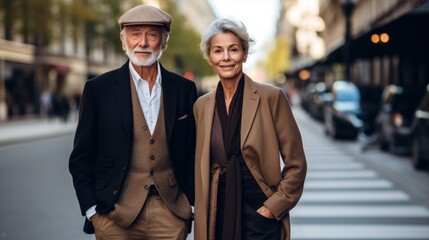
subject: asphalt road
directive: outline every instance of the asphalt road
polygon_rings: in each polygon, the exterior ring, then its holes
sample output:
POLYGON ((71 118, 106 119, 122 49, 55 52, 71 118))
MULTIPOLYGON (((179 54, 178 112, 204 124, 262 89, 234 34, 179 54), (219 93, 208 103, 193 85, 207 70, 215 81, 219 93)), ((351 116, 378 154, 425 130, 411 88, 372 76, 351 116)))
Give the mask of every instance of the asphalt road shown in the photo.
MULTIPOLYGON (((322 126, 301 111, 295 109, 295 115, 301 130, 309 166, 308 175, 303 196, 300 202, 292 212, 292 240, 329 239, 351 239, 355 240, 396 239, 414 240, 419 239, 429 239, 429 191, 427 187, 429 180, 429 172, 418 172, 411 168, 408 157, 381 152, 376 149, 360 152, 363 142, 335 141, 324 136, 322 126)), ((83 222, 78 206, 67 165, 72 145, 72 135, 36 140, 29 142, 0 146, 0 239, 21 240, 78 240, 94 239, 93 235, 86 235, 81 231, 83 222)))
POLYGON ((92 239, 81 231, 83 222, 72 184, 71 177, 68 171, 68 156, 71 150, 72 135, 65 136, 0 147, 0 189, 1 193, 0 204, 0 239, 21 240, 51 240, 92 239))

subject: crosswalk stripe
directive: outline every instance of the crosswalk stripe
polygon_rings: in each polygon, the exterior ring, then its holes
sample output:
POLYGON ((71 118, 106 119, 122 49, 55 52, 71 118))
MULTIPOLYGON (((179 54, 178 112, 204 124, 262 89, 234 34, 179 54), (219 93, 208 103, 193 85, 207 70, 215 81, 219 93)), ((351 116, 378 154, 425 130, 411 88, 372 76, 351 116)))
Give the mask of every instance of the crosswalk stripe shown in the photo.
POLYGON ((351 189, 364 188, 368 189, 391 188, 393 187, 393 183, 389 181, 381 179, 368 179, 350 180, 342 180, 341 181, 335 180, 309 180, 305 182, 305 188, 306 190, 339 189, 351 189))
POLYGON ((292 230, 291 235, 291 239, 320 239, 318 240, 327 239, 331 240, 340 239, 344 240, 349 239, 402 239, 400 240, 409 239, 428 239, 429 233, 429 228, 426 226, 410 225, 412 226, 394 225, 373 225, 375 224, 367 225, 340 225, 338 224, 332 225, 296 224, 292 230))
POLYGON ((357 161, 350 157, 333 156, 326 156, 321 155, 311 156, 306 155, 307 161, 307 162, 311 164, 316 163, 327 163, 332 162, 332 163, 336 162, 341 163, 339 162, 346 163, 351 162, 355 162, 357 161))
POLYGON ((322 163, 310 164, 308 167, 309 170, 339 170, 358 169, 363 169, 364 167, 365 166, 361 163, 353 162, 345 163, 341 161, 342 162, 328 163, 322 163))
POLYGON ((402 205, 384 206, 334 206, 314 205, 308 206, 298 207, 292 212, 293 218, 312 217, 322 217, 326 218, 339 217, 387 217, 391 218, 398 217, 429 217, 429 209, 422 206, 411 206, 413 205, 406 206, 402 205))
POLYGON ((358 170, 354 171, 308 171, 308 174, 307 179, 320 178, 329 179, 342 178, 340 179, 353 178, 370 178, 377 177, 377 173, 375 171, 371 170, 358 170))
POLYGON ((369 191, 361 190, 363 191, 352 191, 346 190, 344 191, 308 191, 303 194, 300 202, 348 202, 365 201, 376 202, 383 201, 387 202, 400 201, 404 201, 409 200, 409 196, 403 192, 398 190, 369 191))

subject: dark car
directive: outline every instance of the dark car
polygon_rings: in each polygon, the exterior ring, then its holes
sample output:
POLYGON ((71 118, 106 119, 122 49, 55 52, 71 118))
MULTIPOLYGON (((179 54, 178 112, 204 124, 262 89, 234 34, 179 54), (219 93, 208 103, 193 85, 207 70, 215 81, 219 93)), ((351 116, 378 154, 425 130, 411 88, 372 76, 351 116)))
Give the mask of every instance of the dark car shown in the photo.
POLYGON ((387 85, 384 90, 382 96, 380 111, 377 117, 377 122, 378 142, 380 149, 385 151, 392 150, 400 150, 403 152, 409 152, 410 148, 410 144, 412 137, 412 125, 414 113, 420 101, 423 94, 422 88, 414 87, 405 87, 394 85, 387 85))
POLYGON ((319 82, 317 83, 310 83, 305 89, 301 96, 301 105, 311 116, 320 121, 323 121, 324 115, 323 113, 326 94, 324 93, 327 93, 328 89, 324 82, 319 82))
POLYGON ((326 98, 330 95, 326 94, 328 92, 328 88, 324 82, 319 82, 315 84, 315 91, 310 101, 309 107, 309 111, 312 116, 316 119, 322 121, 324 120, 324 106, 327 100, 326 98))
POLYGON ((414 116, 413 128, 412 151, 412 158, 411 156, 413 166, 417 169, 429 169, 429 83, 426 88, 426 92, 419 106, 416 110, 414 116))
POLYGON ((325 117, 324 119, 325 123, 325 133, 336 139, 339 138, 347 138, 356 139, 361 131, 363 124, 361 119, 360 96, 359 90, 353 82, 345 81, 335 81, 332 86, 330 94, 331 94, 331 100, 326 101, 324 113, 325 117))
POLYGON ((300 100, 301 106, 305 111, 309 112, 309 107, 311 98, 315 91, 315 83, 309 83, 301 92, 300 96, 300 100))

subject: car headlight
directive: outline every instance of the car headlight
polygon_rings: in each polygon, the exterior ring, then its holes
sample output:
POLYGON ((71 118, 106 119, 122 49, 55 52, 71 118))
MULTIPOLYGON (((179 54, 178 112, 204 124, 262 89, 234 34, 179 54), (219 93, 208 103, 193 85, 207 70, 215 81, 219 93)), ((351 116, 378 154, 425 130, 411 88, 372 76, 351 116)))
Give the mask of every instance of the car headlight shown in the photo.
POLYGON ((357 117, 356 115, 347 113, 339 112, 337 112, 337 116, 342 119, 346 121, 351 123, 353 126, 357 128, 361 128, 363 125, 363 124, 362 120, 357 117))
POLYGON ((360 119, 355 115, 348 115, 348 118, 349 120, 353 125, 354 126, 357 128, 361 128, 363 125, 363 123, 361 119, 360 119))
POLYGON ((394 113, 392 116, 392 120, 393 124, 397 127, 401 127, 402 126, 404 121, 403 116, 399 113, 394 113))

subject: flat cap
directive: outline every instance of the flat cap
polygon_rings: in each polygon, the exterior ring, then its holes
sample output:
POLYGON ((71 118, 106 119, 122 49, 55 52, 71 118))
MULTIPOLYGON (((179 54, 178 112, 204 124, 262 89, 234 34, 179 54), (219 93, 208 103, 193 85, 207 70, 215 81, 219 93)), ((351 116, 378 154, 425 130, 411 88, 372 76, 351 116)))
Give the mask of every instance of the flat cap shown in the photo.
POLYGON ((121 29, 125 26, 134 25, 152 25, 161 26, 165 27, 169 32, 172 19, 170 15, 164 11, 156 7, 149 5, 140 5, 126 11, 119 19, 118 22, 121 29))

